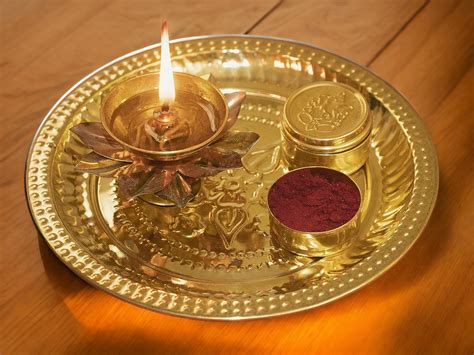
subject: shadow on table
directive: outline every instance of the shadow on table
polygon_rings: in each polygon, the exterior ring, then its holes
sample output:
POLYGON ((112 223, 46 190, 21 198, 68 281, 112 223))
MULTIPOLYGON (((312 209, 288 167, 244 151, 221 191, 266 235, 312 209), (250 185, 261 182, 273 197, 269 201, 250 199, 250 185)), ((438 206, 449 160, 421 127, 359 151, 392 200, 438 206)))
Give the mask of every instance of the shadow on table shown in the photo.
POLYGON ((62 263, 49 247, 41 234, 38 234, 38 243, 41 259, 48 278, 52 286, 58 294, 63 298, 71 294, 75 294, 84 289, 92 287, 72 272, 66 265, 62 263))
MULTIPOLYGON (((75 274, 65 265, 59 259, 49 247, 41 235, 38 235, 38 243, 41 259, 49 281, 55 291, 79 326, 89 335, 72 337, 70 344, 66 344, 68 353, 112 353, 116 354, 125 353, 177 353, 184 354, 196 352, 196 343, 192 340, 173 337, 167 337, 168 332, 176 329, 176 323, 201 323, 203 327, 214 323, 213 327, 223 323, 217 322, 190 320, 152 312, 117 299, 103 292, 97 291, 75 274), (143 321, 150 323, 150 329, 145 333, 143 321)), ((225 348, 232 349, 226 344, 214 338, 208 340, 202 339, 205 343, 201 343, 200 347, 215 354, 225 348)), ((244 348, 255 353, 260 349, 244 348)), ((83 331, 76 330, 79 334, 83 331)))

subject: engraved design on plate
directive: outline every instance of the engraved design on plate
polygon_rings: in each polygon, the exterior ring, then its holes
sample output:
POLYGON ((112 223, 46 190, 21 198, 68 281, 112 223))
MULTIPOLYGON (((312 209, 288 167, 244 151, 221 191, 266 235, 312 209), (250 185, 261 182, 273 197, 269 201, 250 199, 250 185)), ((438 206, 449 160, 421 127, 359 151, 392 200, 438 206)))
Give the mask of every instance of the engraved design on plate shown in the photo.
POLYGON ((346 93, 342 92, 337 95, 321 94, 314 97, 309 101, 307 103, 298 115, 298 119, 304 124, 306 131, 311 131, 315 130, 320 131, 333 131, 342 125, 354 109, 354 107, 346 102, 346 93))
MULTIPOLYGON (((276 130, 269 136, 263 135, 255 147, 243 159, 244 169, 229 170, 215 176, 203 179, 201 189, 197 196, 184 209, 170 208, 158 208, 140 200, 133 200, 129 207, 122 208, 115 213, 114 222, 114 232, 122 244, 133 244, 139 250, 138 255, 147 256, 145 259, 156 265, 157 253, 183 264, 204 269, 222 268, 239 271, 250 270, 264 266, 269 267, 275 264, 292 264, 295 258, 274 247, 268 231, 269 223, 266 205, 266 198, 269 187, 274 180, 284 172, 284 167, 280 161, 280 141, 272 138, 279 135, 278 116, 282 105, 245 104, 242 109, 242 113, 237 124, 237 130, 256 130, 266 126, 271 130, 276 130)), ((122 204, 117 199, 117 205, 122 204)))

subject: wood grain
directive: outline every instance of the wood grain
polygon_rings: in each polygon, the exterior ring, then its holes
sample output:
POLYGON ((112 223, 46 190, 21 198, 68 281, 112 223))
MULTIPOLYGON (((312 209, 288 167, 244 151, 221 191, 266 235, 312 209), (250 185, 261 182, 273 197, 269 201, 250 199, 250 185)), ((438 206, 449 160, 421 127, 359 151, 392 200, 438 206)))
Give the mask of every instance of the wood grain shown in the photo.
POLYGON ((375 59, 369 66, 373 70, 387 80, 406 96, 422 116, 427 117, 441 104, 443 100, 464 76, 473 62, 474 24, 474 3, 468 0, 462 1, 439 0, 430 3, 419 15, 380 56, 375 59))
POLYGON ((157 1, 5 1, 1 2, 0 103, 2 110, 0 130, 1 193, 0 218, 1 242, 0 353, 178 353, 316 353, 409 354, 413 353, 466 354, 474 352, 473 252, 474 216, 473 99, 474 70, 472 66, 472 1, 434 1, 429 3, 401 1, 319 2, 306 12, 318 10, 318 21, 305 12, 301 14, 295 1, 285 0, 277 7, 275 1, 241 1, 236 9, 230 1, 173 2, 157 1), (397 265, 377 280, 356 293, 315 310, 273 319, 235 323, 188 320, 154 313, 128 304, 89 286, 70 272, 50 251, 36 231, 29 215, 23 195, 23 166, 28 145, 37 126, 48 109, 66 89, 86 74, 114 57, 156 41, 160 18, 165 12, 171 20, 172 33, 180 36, 224 32, 247 32, 281 36, 308 41, 334 50, 370 64, 373 69, 403 92, 424 117, 437 148, 441 170, 439 198, 433 217, 419 241, 397 265))
POLYGON ((426 0, 401 0, 397 1, 359 0, 325 0, 321 1, 305 0, 289 0, 284 2, 274 11, 258 26, 251 31, 252 34, 286 37, 310 43, 339 54, 353 59, 359 63, 366 64, 372 59, 425 4, 426 0))

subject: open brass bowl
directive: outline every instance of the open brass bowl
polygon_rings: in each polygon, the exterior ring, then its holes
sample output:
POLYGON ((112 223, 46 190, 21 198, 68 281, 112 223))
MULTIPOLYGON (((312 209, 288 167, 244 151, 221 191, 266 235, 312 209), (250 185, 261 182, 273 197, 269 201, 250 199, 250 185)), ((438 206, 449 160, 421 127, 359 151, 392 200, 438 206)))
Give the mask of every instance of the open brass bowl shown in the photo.
POLYGON ((158 160, 166 161, 177 160, 188 157, 217 139, 225 129, 229 114, 229 109, 226 99, 217 87, 207 80, 193 75, 182 73, 174 73, 174 77, 176 89, 176 101, 186 105, 191 95, 201 99, 212 107, 215 128, 211 134, 201 134, 204 126, 197 124, 192 125, 191 139, 178 149, 174 150, 147 149, 142 146, 133 143, 130 137, 129 121, 128 116, 142 120, 153 116, 153 112, 160 107, 159 102, 159 73, 151 73, 137 76, 116 85, 105 98, 101 105, 100 118, 105 130, 116 140, 132 152, 158 160), (205 139, 196 142, 196 138, 204 135, 205 139))
MULTIPOLYGON (((296 254, 309 257, 324 257, 338 253, 349 247, 359 230, 361 219, 361 210, 363 196, 358 185, 351 177, 344 173, 336 170, 318 166, 310 166, 293 170, 287 174, 291 174, 299 170, 311 169, 326 170, 331 170, 345 176, 349 180, 350 180, 357 189, 360 197, 360 202, 359 209, 352 218, 336 228, 322 231, 303 231, 294 229, 282 223, 275 215, 270 207, 270 203, 267 201, 270 220, 270 228, 272 235, 276 238, 280 245, 289 251, 296 254)), ((268 196, 270 196, 270 192, 272 188, 281 178, 271 186, 268 196)))

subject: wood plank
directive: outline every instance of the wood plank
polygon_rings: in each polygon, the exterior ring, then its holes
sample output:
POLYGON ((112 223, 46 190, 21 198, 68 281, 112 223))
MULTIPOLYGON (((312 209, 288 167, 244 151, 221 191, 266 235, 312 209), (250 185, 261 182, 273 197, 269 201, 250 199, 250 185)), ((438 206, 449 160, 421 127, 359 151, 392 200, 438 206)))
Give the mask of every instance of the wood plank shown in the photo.
MULTIPOLYGON (((64 267, 38 235, 30 219, 23 196, 22 175, 27 146, 42 116, 59 95, 83 75, 113 57, 155 41, 155 35, 137 27, 158 26, 160 20, 121 1, 110 3, 89 1, 64 3, 50 0, 44 2, 16 1, 2 3, 2 33, 8 32, 9 42, 2 40, 0 67, 2 71, 0 140, 5 145, 0 157, 4 173, 0 177, 0 190, 3 202, 0 206, 0 229, 2 233, 0 252, 2 290, 0 297, 0 353, 237 353, 394 353, 471 353, 474 345, 474 318, 472 256, 474 252, 472 240, 474 162, 472 153, 474 71, 469 62, 472 58, 470 32, 472 12, 469 2, 430 2, 371 64, 373 68, 405 93, 424 116, 437 147, 441 172, 441 184, 438 202, 432 219, 419 241, 397 265, 376 281, 354 294, 315 310, 274 319, 234 323, 195 321, 158 314, 130 305, 89 286, 64 267), (15 35, 18 42, 30 41, 29 46, 21 43, 15 48, 15 35), (91 20, 84 22, 84 16, 90 12, 91 20), (22 56, 15 57, 17 47, 22 56), (67 55, 58 49, 67 48, 67 55)), ((221 26, 220 32, 238 25, 230 12, 222 24, 208 6, 209 16, 202 20, 189 13, 180 26, 173 25, 174 31, 212 32, 215 26, 221 26)), ((345 37, 327 37, 329 45, 340 48, 345 37)), ((242 4, 248 14, 259 5, 249 1, 242 4)), ((349 23, 356 12, 343 17, 349 23)), ((223 11, 230 3, 215 6, 223 11)), ((272 12, 260 25, 271 20, 272 12)), ((289 32, 281 35, 297 38, 289 32)), ((371 22, 373 29, 379 24, 371 22)), ((259 14, 264 15, 263 5, 259 14)))
POLYGON ((397 33, 425 4, 426 0, 377 1, 341 0, 337 1, 329 0, 318 1, 308 0, 289 0, 284 2, 261 23, 252 30, 252 34, 286 37, 301 41, 307 42, 336 53, 351 58, 360 63, 367 64, 397 33))
MULTIPOLYGON (((130 51, 158 42, 161 18, 169 18, 171 38, 220 33, 243 33, 277 4, 279 0, 241 1, 237 7, 232 0, 213 1, 209 0, 193 3, 183 0, 175 1, 171 4, 164 0, 159 1, 143 0, 131 2, 124 0, 112 2, 103 0, 71 1, 50 0, 26 2, 21 8, 13 2, 3 9, 2 32, 2 75, 9 85, 2 87, 2 99, 15 98, 16 90, 24 97, 38 94, 42 91, 56 88, 58 92, 99 66, 130 51)), ((6 106, 10 111, 14 106, 7 102, 6 106)), ((57 98, 49 93, 52 101, 57 98)))
POLYGON ((422 116, 427 116, 436 109, 464 75, 473 62, 474 24, 474 4, 471 0, 459 1, 440 0, 430 2, 423 12, 386 49, 383 53, 370 64, 370 68, 387 80, 405 95, 422 116))

